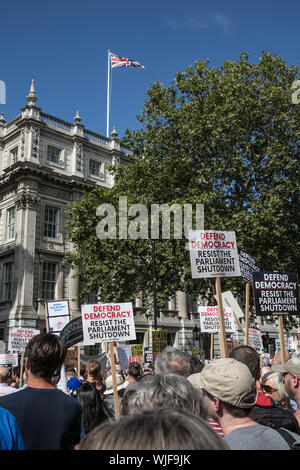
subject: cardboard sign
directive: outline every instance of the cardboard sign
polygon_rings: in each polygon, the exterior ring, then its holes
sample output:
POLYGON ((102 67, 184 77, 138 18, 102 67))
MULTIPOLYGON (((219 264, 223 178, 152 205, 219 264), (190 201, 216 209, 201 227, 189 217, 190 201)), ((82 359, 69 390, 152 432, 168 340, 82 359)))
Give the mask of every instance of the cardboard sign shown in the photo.
POLYGON ((217 231, 211 231, 189 230, 189 246, 191 266, 192 278, 232 277, 241 276, 235 232, 217 231))
POLYGON ((148 365, 153 362, 153 360, 152 347, 145 347, 144 350, 144 364, 146 364, 148 365))
POLYGON ((257 315, 300 315, 298 287, 298 278, 296 273, 289 273, 289 274, 273 272, 258 272, 253 274, 253 288, 255 309, 257 315))
POLYGON ((1 354, 0 357, 0 365, 3 366, 17 366, 18 364, 18 354, 16 353, 14 354, 1 354))
POLYGON ((58 301, 53 301, 47 302, 47 317, 49 328, 49 332, 53 334, 59 335, 65 326, 69 323, 70 319, 69 304, 68 300, 60 300, 58 301))
POLYGON ((239 255, 239 259, 241 275, 244 280, 250 284, 252 284, 253 279, 252 278, 252 273, 254 272, 258 272, 261 270, 260 266, 255 259, 241 249, 238 249, 239 255))
MULTIPOLYGON (((198 307, 199 314, 200 320, 200 328, 202 333, 216 333, 220 331, 219 310, 218 306, 205 306, 201 307, 198 307)), ((235 332, 235 324, 232 310, 225 307, 224 309, 223 307, 225 326, 225 331, 229 333, 235 332)))
POLYGON ((18 351, 22 352, 25 351, 26 346, 29 341, 35 336, 39 334, 40 334, 40 330, 31 329, 13 328, 9 331, 8 351, 18 351))
POLYGON ((60 333, 60 338, 65 344, 67 348, 69 348, 73 346, 83 342, 83 333, 82 318, 80 317, 74 318, 76 319, 70 321, 63 329, 60 333))
POLYGON ((262 338, 261 331, 256 329, 250 328, 249 328, 248 332, 249 346, 253 347, 254 349, 258 351, 262 351, 263 349, 262 338))
POLYGON ((130 345, 130 347, 131 353, 129 359, 129 364, 132 362, 137 362, 141 364, 143 363, 143 358, 144 360, 143 353, 143 345, 141 344, 133 344, 135 345, 130 345))
POLYGON ((84 344, 91 344, 91 340, 95 344, 100 342, 125 341, 135 340, 136 336, 133 311, 132 303, 114 303, 110 304, 100 304, 82 305, 81 309, 82 317, 84 344))

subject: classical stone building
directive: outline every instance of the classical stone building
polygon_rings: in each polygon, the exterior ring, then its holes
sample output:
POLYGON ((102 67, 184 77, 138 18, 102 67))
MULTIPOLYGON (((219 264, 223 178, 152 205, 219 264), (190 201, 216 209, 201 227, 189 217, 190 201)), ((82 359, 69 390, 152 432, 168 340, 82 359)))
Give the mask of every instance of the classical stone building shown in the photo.
MULTIPOLYGON (((85 129, 78 112, 71 123, 45 113, 36 105, 37 98, 33 81, 26 102, 19 115, 7 123, 2 115, 0 119, 0 275, 1 279, 0 300, 0 339, 7 341, 9 329, 13 327, 34 328, 45 331, 45 300, 60 299, 70 299, 73 319, 80 314, 80 306, 72 300, 78 293, 78 282, 69 267, 63 264, 64 255, 71 247, 66 239, 65 214, 66 205, 79 199, 83 190, 98 185, 112 187, 113 183, 112 176, 107 170, 108 165, 114 161, 127 164, 128 150, 121 146, 114 129, 111 139, 85 129)), ((166 309, 160 312, 157 321, 158 328, 168 330, 168 343, 189 351, 193 345, 193 330, 198 323, 197 307, 193 306, 193 301, 185 293, 179 292, 175 298, 166 305, 166 309)), ((152 319, 144 313, 137 302, 136 319, 137 342, 147 345, 151 343, 149 332, 152 326, 152 319)))

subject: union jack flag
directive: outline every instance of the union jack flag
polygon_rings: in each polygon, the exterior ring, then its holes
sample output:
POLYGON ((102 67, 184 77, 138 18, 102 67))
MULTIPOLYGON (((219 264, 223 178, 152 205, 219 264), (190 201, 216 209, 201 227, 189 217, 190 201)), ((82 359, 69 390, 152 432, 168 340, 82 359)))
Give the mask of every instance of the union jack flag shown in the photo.
POLYGON ((111 66, 112 68, 126 66, 126 68, 132 65, 133 66, 139 68, 146 68, 138 62, 134 60, 129 59, 124 57, 120 57, 110 52, 109 54, 111 59, 111 66))

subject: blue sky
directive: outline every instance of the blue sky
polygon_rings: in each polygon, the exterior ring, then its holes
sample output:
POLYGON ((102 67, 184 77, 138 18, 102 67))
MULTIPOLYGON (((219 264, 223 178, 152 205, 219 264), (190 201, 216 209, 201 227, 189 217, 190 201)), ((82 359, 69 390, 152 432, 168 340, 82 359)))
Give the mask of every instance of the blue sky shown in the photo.
POLYGON ((139 125, 136 116, 141 112, 148 90, 156 80, 168 87, 177 72, 185 69, 199 59, 209 58, 211 66, 220 66, 226 59, 235 60, 243 52, 249 52, 251 62, 258 61, 262 51, 267 50, 282 56, 287 63, 299 65, 300 52, 299 41, 300 17, 300 2, 296 0, 253 0, 249 2, 238 0, 212 0, 208 2, 200 0, 153 0, 149 2, 115 0, 111 2, 68 0, 45 2, 35 0, 2 3, 0 10, 1 49, 0 78, 6 85, 6 104, 0 104, 0 109, 7 121, 19 114, 21 106, 25 105, 31 79, 35 79, 38 106, 45 112, 71 122, 78 109, 86 129, 106 135, 107 49, 117 54, 137 60, 147 68, 118 68, 112 70, 110 131, 114 125, 122 138, 126 128, 137 129, 139 125))

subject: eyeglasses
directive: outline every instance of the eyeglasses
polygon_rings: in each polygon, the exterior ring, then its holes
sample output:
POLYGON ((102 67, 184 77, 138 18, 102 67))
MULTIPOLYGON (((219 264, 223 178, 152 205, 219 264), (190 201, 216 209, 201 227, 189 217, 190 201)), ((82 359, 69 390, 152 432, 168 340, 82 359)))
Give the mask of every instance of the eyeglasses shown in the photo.
POLYGON ((263 385, 262 388, 266 393, 273 393, 277 391, 279 390, 271 387, 272 386, 267 385, 263 385))

